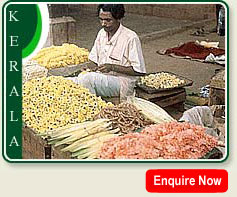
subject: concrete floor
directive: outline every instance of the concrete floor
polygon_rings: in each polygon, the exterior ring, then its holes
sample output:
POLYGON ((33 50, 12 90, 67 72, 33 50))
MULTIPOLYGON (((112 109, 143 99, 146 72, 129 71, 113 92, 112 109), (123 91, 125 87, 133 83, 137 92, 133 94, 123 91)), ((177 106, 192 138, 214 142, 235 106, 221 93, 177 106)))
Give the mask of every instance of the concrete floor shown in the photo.
MULTIPOLYGON (((154 39, 150 39, 150 41, 142 42, 143 53, 147 69, 148 72, 167 71, 175 73, 193 80, 194 82, 192 86, 187 88, 188 92, 193 92, 198 93, 202 87, 208 84, 216 69, 224 69, 224 67, 216 64, 204 63, 183 59, 179 59, 167 56, 157 54, 156 51, 162 49, 173 47, 181 43, 198 40, 213 41, 220 41, 220 48, 225 48, 225 37, 219 36, 215 33, 206 34, 204 37, 198 36, 191 36, 190 34, 197 30, 197 27, 190 27, 185 31, 178 33, 173 32, 173 35, 169 35, 154 39)), ((179 20, 156 17, 143 16, 131 14, 127 14, 123 20, 123 24, 137 32, 141 40, 147 35, 154 34, 179 28, 193 23, 193 21, 179 20)), ((76 43, 78 46, 88 48, 90 51, 97 33, 100 29, 100 25, 95 12, 82 11, 79 13, 71 13, 76 20, 76 32, 77 38, 76 43)), ((215 26, 215 21, 206 25, 203 23, 199 24, 199 27, 204 26, 205 30, 209 30, 215 26)))
MULTIPOLYGON (((146 16, 130 14, 126 14, 122 21, 123 25, 133 30, 141 37, 152 33, 170 29, 180 26, 188 25, 191 21, 181 20, 169 19, 158 17, 146 16)), ((80 12, 71 12, 70 14, 76 21, 76 26, 77 42, 81 47, 85 47, 86 48, 91 49, 92 46, 97 33, 100 29, 101 27, 97 16, 95 12, 80 10, 80 12)))
MULTIPOLYGON (((198 40, 200 41, 204 40, 215 41, 220 41, 220 48, 225 48, 224 37, 221 37, 214 33, 209 34, 204 37, 196 36, 189 35, 197 29, 194 28, 181 33, 175 34, 174 35, 155 40, 143 44, 143 51, 148 72, 163 71, 169 71, 188 78, 194 81, 193 86, 186 88, 192 92, 198 93, 200 88, 208 84, 209 84, 211 78, 215 73, 215 69, 224 69, 224 67, 220 65, 208 63, 204 63, 196 61, 192 61, 187 59, 180 59, 162 55, 157 54, 156 51, 161 49, 170 48, 180 43, 185 43, 185 42, 198 40)), ((215 25, 214 24, 204 27, 208 30, 215 25)))

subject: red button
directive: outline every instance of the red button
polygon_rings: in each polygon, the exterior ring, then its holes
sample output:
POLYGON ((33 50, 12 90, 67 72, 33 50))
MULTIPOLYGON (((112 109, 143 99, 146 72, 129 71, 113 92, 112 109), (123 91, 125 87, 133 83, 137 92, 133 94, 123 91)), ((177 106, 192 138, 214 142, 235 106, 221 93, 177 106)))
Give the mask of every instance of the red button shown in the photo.
POLYGON ((188 169, 182 170, 184 169, 162 169, 160 170, 148 170, 146 173, 146 191, 154 193, 222 193, 228 191, 228 173, 226 170, 212 169, 188 169))

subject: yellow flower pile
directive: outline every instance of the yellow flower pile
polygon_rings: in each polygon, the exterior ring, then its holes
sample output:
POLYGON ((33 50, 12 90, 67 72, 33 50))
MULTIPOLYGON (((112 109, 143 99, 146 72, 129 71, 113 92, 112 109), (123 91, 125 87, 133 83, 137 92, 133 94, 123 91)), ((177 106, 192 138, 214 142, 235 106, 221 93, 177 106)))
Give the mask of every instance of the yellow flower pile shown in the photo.
POLYGON ((95 95, 90 93, 88 89, 76 84, 73 82, 60 76, 52 76, 50 77, 45 77, 31 80, 26 82, 23 86, 23 120, 27 126, 32 128, 41 133, 52 130, 56 128, 71 124, 83 122, 88 120, 92 120, 94 115, 100 112, 102 108, 114 105, 111 103, 107 103, 100 98, 95 95))
POLYGON ((39 65, 46 67, 47 69, 51 69, 56 68, 65 67, 69 65, 74 65, 81 64, 88 61, 88 57, 89 53, 88 49, 83 48, 79 48, 79 47, 73 44, 64 43, 62 46, 53 46, 41 49, 38 54, 34 57, 31 59, 37 61, 39 65))

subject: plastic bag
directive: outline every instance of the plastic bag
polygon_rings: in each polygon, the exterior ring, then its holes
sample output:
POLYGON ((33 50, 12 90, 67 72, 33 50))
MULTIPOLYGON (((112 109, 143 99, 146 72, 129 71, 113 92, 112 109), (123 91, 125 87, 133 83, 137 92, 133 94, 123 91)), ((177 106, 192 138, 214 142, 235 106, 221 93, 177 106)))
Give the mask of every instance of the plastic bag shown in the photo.
POLYGON ((204 127, 213 127, 213 117, 211 109, 207 106, 196 106, 184 112, 182 118, 181 116, 180 121, 185 121, 193 124, 200 125, 204 127))
POLYGON ((119 96, 120 90, 120 85, 118 77, 107 75, 101 74, 103 73, 89 72, 83 72, 79 74, 78 77, 72 77, 66 78, 71 80, 75 83, 81 85, 86 88, 88 88, 90 92, 97 95, 97 96, 106 97, 114 97, 119 96))
POLYGON ((203 61, 213 63, 217 63, 223 65, 225 64, 225 55, 215 56, 211 53, 205 58, 205 60, 203 61))
POLYGON ((180 121, 185 121, 193 124, 200 125, 206 128, 206 133, 215 137, 219 137, 218 136, 216 129, 214 127, 214 119, 212 109, 207 106, 197 106, 184 112, 182 118, 181 116, 180 121))
POLYGON ((97 96, 106 97, 120 97, 120 102, 127 101, 127 98, 135 95, 134 86, 135 88, 135 80, 124 77, 120 77, 110 75, 106 75, 101 73, 93 72, 83 72, 78 75, 78 77, 68 77, 67 79, 71 80, 75 83, 81 85, 86 88, 88 88, 90 92, 97 95, 97 96))
POLYGON ((125 102, 127 101, 129 97, 134 97, 135 95, 135 91, 134 89, 136 80, 131 79, 123 77, 119 77, 120 89, 120 103, 125 102))

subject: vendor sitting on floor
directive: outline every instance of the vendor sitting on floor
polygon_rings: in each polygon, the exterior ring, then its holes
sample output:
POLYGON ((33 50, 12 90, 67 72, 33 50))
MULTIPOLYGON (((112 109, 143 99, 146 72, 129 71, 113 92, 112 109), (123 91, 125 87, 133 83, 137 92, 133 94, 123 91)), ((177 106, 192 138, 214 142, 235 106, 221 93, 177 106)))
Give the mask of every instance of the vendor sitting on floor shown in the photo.
POLYGON ((98 33, 92 49, 89 55, 89 59, 94 66, 93 66, 97 72, 88 72, 84 74, 80 74, 77 78, 71 79, 75 82, 89 89, 93 93, 99 96, 106 97, 114 97, 121 96, 121 91, 126 95, 129 89, 130 91, 135 87, 130 84, 135 84, 136 76, 144 75, 146 72, 141 46, 140 40, 135 32, 125 27, 121 24, 121 20, 124 16, 125 10, 123 5, 119 4, 100 4, 98 7, 98 14, 102 29, 98 33))

